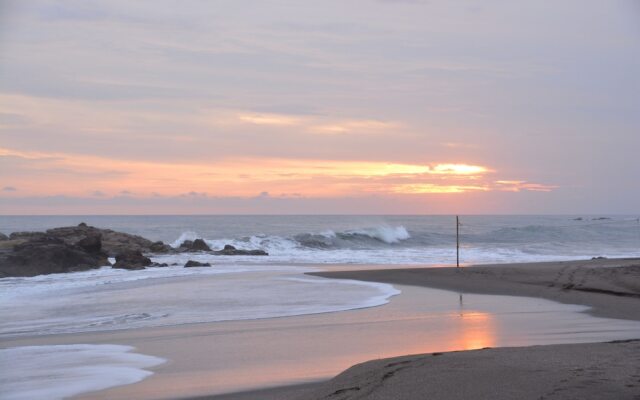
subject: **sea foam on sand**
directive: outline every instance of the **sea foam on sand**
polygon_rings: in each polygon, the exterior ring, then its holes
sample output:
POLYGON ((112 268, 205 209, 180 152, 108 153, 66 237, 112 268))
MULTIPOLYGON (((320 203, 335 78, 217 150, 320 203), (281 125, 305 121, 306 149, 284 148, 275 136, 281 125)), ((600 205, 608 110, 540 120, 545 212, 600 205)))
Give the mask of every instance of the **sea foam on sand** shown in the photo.
POLYGON ((0 349, 0 364, 2 371, 0 378, 0 398, 5 400, 62 399, 79 394, 139 382, 153 373, 145 369, 165 363, 164 359, 132 352, 133 346, 109 345, 74 344, 69 345, 27 346, 0 349))

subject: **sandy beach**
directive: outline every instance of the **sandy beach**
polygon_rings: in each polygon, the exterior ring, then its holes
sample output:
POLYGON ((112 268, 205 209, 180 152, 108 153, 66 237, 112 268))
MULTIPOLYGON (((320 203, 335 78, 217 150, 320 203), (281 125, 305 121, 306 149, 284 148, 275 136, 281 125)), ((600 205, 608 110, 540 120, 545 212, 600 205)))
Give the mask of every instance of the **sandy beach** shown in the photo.
POLYGON ((588 312, 593 315, 610 318, 640 320, 640 259, 597 259, 560 262, 526 263, 491 265, 482 265, 457 268, 416 268, 385 270, 346 271, 312 274, 318 276, 420 286, 449 290, 461 293, 492 294, 503 295, 537 297, 568 304, 579 304, 591 307, 588 312))
MULTIPOLYGON (((353 399, 478 398, 590 398, 605 398, 636 399, 640 385, 640 343, 627 340, 640 338, 639 259, 614 259, 563 262, 444 268, 413 268, 345 270, 312 273, 321 277, 392 283, 401 293, 384 306, 300 316, 66 334, 4 338, 1 347, 78 344, 131 346, 140 354, 158 357, 168 361, 149 370, 154 374, 139 382, 81 395, 73 398, 96 400, 120 398, 153 399, 191 398, 225 400, 353 399), (619 343, 592 344, 615 340, 619 343), (519 382, 507 387, 504 382, 519 382)), ((175 292, 186 283, 189 288, 218 278, 200 276, 195 279, 166 281, 175 292)))
MULTIPOLYGON (((422 354, 366 362, 350 368, 328 382, 220 396, 206 397, 211 400, 286 399, 312 400, 327 399, 515 399, 640 399, 640 340, 605 343, 571 344, 504 348, 491 348, 458 352, 422 354)), ((420 268, 367 271, 345 271, 314 274, 320 276, 432 287, 466 293, 493 294, 540 297, 568 304, 582 304, 593 307, 586 312, 602 317, 635 320, 640 320, 640 259, 599 260, 478 266, 458 268, 420 268)))

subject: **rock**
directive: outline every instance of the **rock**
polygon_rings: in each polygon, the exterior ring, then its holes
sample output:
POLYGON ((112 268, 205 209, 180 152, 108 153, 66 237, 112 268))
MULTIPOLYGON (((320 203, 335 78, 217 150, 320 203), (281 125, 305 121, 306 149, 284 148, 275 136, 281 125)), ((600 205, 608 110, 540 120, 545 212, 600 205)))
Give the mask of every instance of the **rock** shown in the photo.
POLYGON ((112 267, 113 268, 133 270, 139 270, 144 269, 152 264, 151 260, 143 255, 140 251, 136 250, 125 251, 115 256, 116 262, 112 267))
POLYGON ((246 250, 238 249, 231 245, 226 244, 223 249, 218 251, 214 251, 213 253, 219 255, 242 255, 261 256, 265 256, 269 254, 263 250, 246 250))
POLYGON ((109 264, 102 253, 90 253, 81 247, 66 242, 58 238, 42 234, 30 236, 31 240, 17 244, 9 251, 3 251, 0 255, 0 277, 22 276, 26 277, 46 274, 83 271, 97 268, 109 264))
POLYGON ((209 263, 202 263, 197 261, 189 260, 184 266, 184 268, 197 267, 211 267, 211 264, 209 263))
POLYGON ((75 245, 81 247, 86 251, 90 253, 97 253, 101 252, 102 247, 101 234, 91 234, 76 242, 75 245))
POLYGON ((192 249, 194 250, 203 251, 211 251, 211 249, 206 243, 203 239, 197 239, 193 241, 192 249))
POLYGON ((149 247, 150 252, 158 253, 167 253, 173 251, 173 250, 170 246, 166 244, 161 241, 155 241, 157 242, 153 242, 149 247))
MULTIPOLYGON (((68 243, 73 244, 86 237, 97 235, 101 236, 101 240, 102 250, 112 257, 120 253, 131 251, 139 251, 145 253, 168 253, 173 251, 170 246, 165 245, 161 242, 153 242, 140 236, 121 232, 117 232, 109 229, 100 229, 82 223, 77 226, 56 228, 47 230, 46 235, 60 238, 68 243)), ((45 233, 24 232, 15 234, 17 235, 39 234, 44 235, 45 233)))
POLYGON ((182 249, 188 250, 189 249, 193 246, 193 241, 189 240, 185 240, 180 244, 179 248, 182 249))
POLYGON ((147 267, 150 267, 157 268, 162 267, 166 267, 170 266, 166 263, 156 263, 154 262, 147 267))
POLYGON ((211 251, 211 249, 206 243, 203 239, 197 239, 193 241, 189 240, 185 240, 180 246, 179 249, 184 252, 193 251, 211 251))
POLYGON ((9 240, 9 237, 6 235, 0 232, 0 241, 5 241, 9 240))
POLYGON ((45 237, 45 233, 41 232, 14 232, 9 235, 10 240, 29 240, 41 238, 45 237))

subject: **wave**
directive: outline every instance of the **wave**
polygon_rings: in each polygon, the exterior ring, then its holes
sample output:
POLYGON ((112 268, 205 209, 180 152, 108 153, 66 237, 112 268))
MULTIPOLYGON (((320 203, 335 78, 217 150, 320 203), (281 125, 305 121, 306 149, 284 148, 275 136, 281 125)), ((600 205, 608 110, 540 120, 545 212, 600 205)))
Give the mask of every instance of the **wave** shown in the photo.
POLYGON ((175 248, 179 247, 181 243, 187 240, 203 239, 211 248, 218 249, 230 244, 240 249, 260 249, 270 252, 279 252, 297 249, 347 249, 351 248, 372 249, 382 246, 394 245, 411 238, 410 234, 404 226, 393 226, 382 225, 376 227, 347 230, 340 232, 329 230, 317 233, 304 233, 287 237, 271 235, 257 235, 228 239, 213 239, 205 238, 193 231, 185 231, 170 245, 175 248))
POLYGON ((4 369, 0 381, 3 399, 20 400, 39 398, 62 399, 85 393, 138 382, 153 374, 146 369, 165 363, 165 359, 134 352, 134 347, 110 344, 72 344, 66 345, 27 346, 9 348, 0 350, 0 362, 7 366, 11 363, 11 368, 4 369))
MULTIPOLYGON (((208 238, 191 231, 183 232, 173 245, 177 246, 184 240, 204 239, 212 249, 220 249, 229 244, 241 249, 262 249, 270 254, 269 262, 280 262, 324 263, 336 262, 345 263, 423 263, 433 260, 437 263, 448 263, 456 242, 455 229, 448 224, 421 226, 410 221, 405 225, 383 225, 338 230, 329 229, 292 234, 277 233, 221 238, 208 238)), ((548 258, 605 256, 612 257, 630 257, 638 255, 637 246, 640 239, 640 223, 636 220, 612 220, 605 223, 599 222, 565 220, 547 224, 535 224, 507 225, 466 222, 461 228, 460 242, 465 254, 473 256, 466 259, 470 262, 535 261, 548 258)))

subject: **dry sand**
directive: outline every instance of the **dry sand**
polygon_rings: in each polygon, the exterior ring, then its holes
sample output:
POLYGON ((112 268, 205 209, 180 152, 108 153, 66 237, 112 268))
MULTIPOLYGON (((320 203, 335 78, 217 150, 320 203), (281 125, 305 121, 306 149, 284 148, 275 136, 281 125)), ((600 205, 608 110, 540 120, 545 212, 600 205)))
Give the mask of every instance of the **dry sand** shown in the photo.
MULTIPOLYGON (((309 385, 209 397, 218 400, 277 400, 296 399, 300 400, 419 399, 640 399, 640 341, 502 348, 408 356, 366 362, 352 367, 328 382, 309 385)), ((640 320, 640 259, 615 260, 601 260, 499 265, 457 268, 422 268, 314 273, 319 276, 432 287, 466 293, 510 295, 540 297, 560 302, 592 306, 590 313, 602 317, 640 320)))

